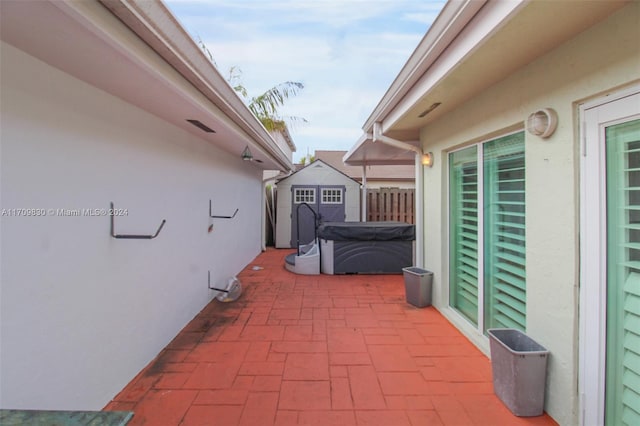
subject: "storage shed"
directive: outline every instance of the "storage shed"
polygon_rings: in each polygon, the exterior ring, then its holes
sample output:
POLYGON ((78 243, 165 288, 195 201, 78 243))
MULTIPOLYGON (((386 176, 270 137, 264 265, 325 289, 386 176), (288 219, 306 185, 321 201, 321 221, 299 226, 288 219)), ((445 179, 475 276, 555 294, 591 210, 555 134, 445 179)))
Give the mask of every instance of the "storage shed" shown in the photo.
POLYGON ((305 203, 311 207, 321 222, 358 221, 360 213, 360 186, 358 182, 320 160, 316 160, 305 167, 277 182, 276 248, 295 248, 298 240, 297 229, 300 229, 300 244, 306 244, 314 239, 314 216, 308 207, 301 206, 305 203), (298 216, 300 223, 298 227, 298 216))

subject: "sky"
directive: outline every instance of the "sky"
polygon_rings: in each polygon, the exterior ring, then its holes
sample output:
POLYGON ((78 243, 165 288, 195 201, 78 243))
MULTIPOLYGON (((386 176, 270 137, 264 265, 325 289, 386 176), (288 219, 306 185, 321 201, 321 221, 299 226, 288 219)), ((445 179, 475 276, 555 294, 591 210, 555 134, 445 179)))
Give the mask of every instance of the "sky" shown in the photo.
POLYGON ((363 133, 362 126, 383 96, 444 5, 444 0, 165 0, 168 7, 195 40, 202 40, 223 76, 228 77, 231 67, 241 70, 240 80, 250 96, 260 95, 275 85, 288 81, 302 82, 306 87, 281 108, 281 115, 306 119, 307 123, 294 123, 288 127, 297 150, 292 157, 295 161, 318 150, 349 150, 363 133))

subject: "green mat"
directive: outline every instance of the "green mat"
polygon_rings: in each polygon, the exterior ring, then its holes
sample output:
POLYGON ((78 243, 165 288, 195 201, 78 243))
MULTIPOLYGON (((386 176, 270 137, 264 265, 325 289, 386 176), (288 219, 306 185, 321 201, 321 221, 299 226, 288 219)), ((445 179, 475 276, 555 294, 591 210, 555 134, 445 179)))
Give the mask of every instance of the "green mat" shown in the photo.
POLYGON ((133 416, 133 412, 119 411, 53 411, 31 410, 0 410, 0 425, 5 426, 20 426, 24 425, 33 426, 125 426, 133 416))

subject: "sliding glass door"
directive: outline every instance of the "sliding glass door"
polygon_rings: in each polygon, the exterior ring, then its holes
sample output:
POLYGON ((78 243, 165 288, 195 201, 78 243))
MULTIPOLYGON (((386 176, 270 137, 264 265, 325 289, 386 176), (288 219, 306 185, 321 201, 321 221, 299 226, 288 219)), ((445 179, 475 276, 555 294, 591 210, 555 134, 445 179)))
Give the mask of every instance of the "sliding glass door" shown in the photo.
POLYGON ((519 132, 453 152, 449 155, 450 267, 450 306, 483 331, 493 327, 513 327, 524 331, 526 326, 525 193, 524 132, 519 132))
POLYGON ((581 149, 581 213, 580 236, 581 246, 580 273, 580 316, 579 391, 581 395, 581 424, 640 425, 640 86, 580 106, 584 143, 581 149))
POLYGON ((477 149, 475 146, 464 150, 452 153, 449 158, 450 164, 450 185, 451 189, 450 208, 451 215, 450 236, 450 257, 451 261, 450 274, 450 305, 455 308, 470 321, 476 325, 478 324, 478 287, 479 279, 478 256, 479 249, 478 218, 478 182, 477 149))
POLYGON ((526 326, 526 273, 525 250, 525 175, 524 138, 522 133, 516 133, 484 144, 484 249, 485 317, 485 330, 489 328, 514 328, 525 331, 526 326))
POLYGON ((606 127, 605 134, 606 153, 607 209, 607 269, 606 344, 607 348, 606 363, 606 403, 605 407, 606 425, 640 425, 640 119, 606 127))

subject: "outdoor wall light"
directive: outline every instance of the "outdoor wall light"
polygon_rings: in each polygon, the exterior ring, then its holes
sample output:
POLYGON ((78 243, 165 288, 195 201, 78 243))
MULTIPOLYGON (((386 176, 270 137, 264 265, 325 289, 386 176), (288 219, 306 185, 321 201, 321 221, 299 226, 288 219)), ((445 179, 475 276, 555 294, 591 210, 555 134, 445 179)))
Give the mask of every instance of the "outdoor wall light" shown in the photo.
POLYGON ((251 161, 253 160, 253 156, 250 151, 248 146, 246 146, 246 147, 242 153, 241 156, 242 159, 246 161, 251 161))
POLYGON ((432 152, 429 152, 422 155, 422 165, 428 167, 432 167, 434 162, 434 157, 432 152))
POLYGON ((558 121, 557 114, 552 108, 544 108, 533 113, 528 117, 526 125, 527 127, 527 131, 532 134, 546 139, 552 135, 556 130, 558 121))

